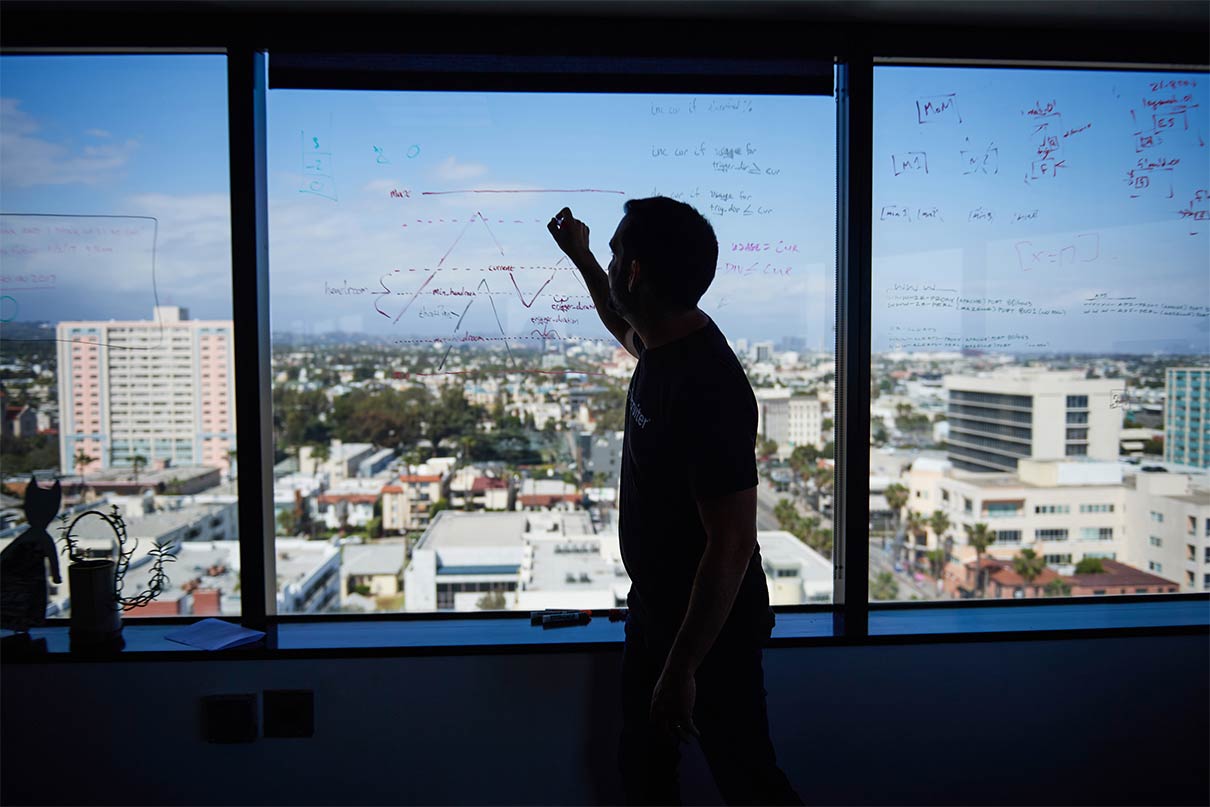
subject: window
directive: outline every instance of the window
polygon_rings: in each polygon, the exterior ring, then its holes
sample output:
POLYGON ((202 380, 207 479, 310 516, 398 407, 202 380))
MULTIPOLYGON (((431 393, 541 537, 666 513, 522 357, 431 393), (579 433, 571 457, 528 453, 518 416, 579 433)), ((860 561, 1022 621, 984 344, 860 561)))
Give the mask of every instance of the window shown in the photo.
MULTIPOLYGON (((872 378, 900 378, 895 405, 875 397, 870 417, 895 406, 923 406, 929 380, 944 390, 948 432, 932 449, 946 458, 920 458, 903 473, 907 485, 923 493, 960 484, 969 499, 986 504, 973 515, 990 526, 1007 517, 1035 519, 1022 527, 1037 541, 1112 542, 1127 535, 1125 511, 1163 509, 1140 479, 1150 463, 1119 465, 1119 433, 1143 410, 1122 395, 1146 398, 1148 408, 1162 402, 1168 367, 1191 362, 1179 344, 1205 344, 1205 333, 1162 312, 1210 298, 1204 250, 1195 249, 1182 220, 1208 213, 1174 213, 1156 168, 1169 149, 1186 161, 1172 199, 1199 199, 1210 162, 1197 137, 1168 130, 1169 118, 1152 111, 1151 83, 1137 72, 880 65, 874 71, 874 103, 871 310, 872 378), (1168 257, 1164 265, 1172 286, 1141 291, 1136 278, 1107 256, 1119 249, 1142 260, 1158 244, 1168 257), (1129 131, 1107 121, 1146 120, 1129 131), (1034 500, 1031 511, 1004 502, 1034 500)), ((922 447, 888 431, 885 450, 915 452, 922 447)), ((917 550, 905 560, 928 571, 926 551, 917 550)), ((1150 81, 1163 88, 1172 75, 1155 75, 1150 81)))
POLYGON ((986 502, 986 517, 993 518, 1012 517, 1020 515, 1022 511, 1022 502, 986 502))
POLYGON ((1016 544, 1021 543, 1022 531, 1018 529, 1012 530, 995 530, 996 543, 1003 544, 1016 544))
MULTIPOLYGON (((331 609, 475 611, 483 607, 529 610, 533 603, 574 607, 594 590, 611 599, 626 571, 616 556, 557 551, 562 543, 617 530, 616 479, 599 478, 618 465, 627 420, 626 393, 635 362, 602 325, 578 271, 560 255, 545 225, 565 203, 591 228, 591 246, 602 267, 610 263, 610 240, 627 199, 664 194, 693 204, 712 224, 720 246, 715 277, 700 304, 728 338, 760 404, 760 434, 780 458, 814 471, 783 492, 798 517, 760 513, 759 540, 776 542, 783 528, 797 537, 785 550, 804 560, 802 575, 812 584, 832 585, 813 558, 832 559, 832 457, 835 385, 836 104, 828 86, 826 95, 731 95, 618 92, 585 93, 270 89, 267 101, 273 400, 284 472, 274 478, 277 501, 304 500, 302 514, 285 507, 278 517, 278 546, 351 536, 413 548, 400 573, 407 596, 369 601, 343 593, 331 609), (381 501, 381 516, 320 519, 312 502, 335 488, 381 501), (506 557, 516 581, 501 600, 444 580, 453 567, 476 567, 462 577, 496 577, 506 557), (592 146, 593 160, 565 147, 569 138, 592 146), (389 457, 371 470, 362 470, 382 451, 389 457)), ((899 418, 920 440, 932 440, 931 416, 912 410, 899 418)), ((775 579, 801 574, 785 568, 768 574, 775 579)))
POLYGON ((1148 566, 1149 570, 1158 573, 1162 573, 1163 569, 1162 564, 1158 562, 1154 561, 1148 561, 1148 566))
POLYGON ((1149 541, 1150 545, 1156 547, 1162 547, 1163 543, 1161 538, 1156 536, 1150 536, 1149 541))
POLYGON ((1048 565, 1064 565, 1072 563, 1072 554, 1048 554, 1044 556, 1048 565))
MULTIPOLYGON (((588 513, 590 530, 609 529, 608 506, 584 507, 583 449, 557 454, 588 431, 607 436, 628 413, 617 411, 629 361, 593 340, 565 269, 541 260, 541 232, 532 241, 509 233, 532 212, 538 227, 549 212, 529 200, 515 199, 520 221, 498 214, 515 200, 481 196, 494 210, 471 213, 455 192, 491 189, 483 183, 513 180, 518 191, 534 191, 541 176, 501 176, 503 144, 520 151, 543 142, 523 128, 551 119, 551 96, 432 91, 406 94, 439 101, 442 115, 393 115, 378 102, 405 94, 274 89, 270 94, 269 197, 274 275, 272 300, 274 411, 280 418, 277 446, 282 610, 339 609, 350 604, 332 600, 328 582, 340 575, 339 542, 351 535, 390 549, 394 541, 408 550, 432 527, 435 514, 491 509, 492 486, 474 488, 478 481, 504 481, 505 504, 521 503, 528 535, 546 534, 545 525, 588 513), (453 137, 413 138, 400 121, 420 122, 428 136, 443 125, 453 137), (351 133, 375 135, 390 131, 390 145, 361 143, 351 133), (509 278, 504 289, 478 283, 478 272, 509 278), (293 287, 281 272, 291 264, 304 270, 293 287), (360 248, 341 255, 326 240, 360 248), (421 277, 396 285, 395 270, 421 277), (325 494, 344 496, 339 505, 319 502, 325 494), (487 476, 497 461, 510 477, 487 476), (497 136, 510 126, 518 126, 519 137, 497 136), (483 123, 493 129, 489 138, 474 132, 483 123), (382 316, 389 302, 402 317, 382 316), (380 488, 365 483, 386 472, 380 488), (291 240, 291 223, 306 237, 291 240), (294 547, 288 536, 312 538, 294 547), (441 228, 450 235, 435 248, 441 228)), ((1022 530, 998 531, 999 543, 1018 542, 1025 531, 1068 535, 1088 521, 1102 521, 1096 540, 1127 536, 1128 515, 1148 508, 1128 478, 1105 483, 1122 508, 1079 510, 1113 517, 1071 519, 1070 504, 1053 504, 1031 524, 1026 506, 991 506, 997 496, 1034 497, 1039 463, 1065 457, 1089 461, 1063 464, 1054 496, 1077 500, 1100 485, 1067 485, 1073 467, 1115 462, 1117 453, 1098 442, 1108 414, 1124 412, 1110 401, 1114 388, 1149 389, 1173 350, 1201 332, 1184 327, 1205 317, 1162 317, 1154 308, 1204 298, 1198 268, 1167 233, 1173 201, 1155 202, 1138 182, 1138 202, 1111 195, 1083 165, 1095 164, 1120 184, 1113 151, 1099 138, 1113 104, 1102 91, 1123 76, 1133 81, 1146 74, 1032 70, 878 67, 874 131, 881 169, 875 180, 873 302, 873 376, 891 382, 875 402, 875 451, 919 460, 917 467, 892 471, 896 477, 926 476, 926 460, 947 457, 937 475, 962 495, 971 526, 983 516, 974 503, 988 502, 987 518, 1019 517, 1022 530), (1106 260, 1111 254, 1136 267, 1153 249, 1163 270, 1142 296, 1126 301, 1122 278, 1106 260), (1062 109, 1036 110, 1029 99, 1053 86, 1062 109), (917 90, 952 80, 955 95, 935 100, 917 90), (1019 183, 1048 204, 1035 213, 1019 183), (1042 131, 1009 130, 1011 125, 1036 120, 1042 131), (1065 130, 1051 142, 1051 129, 1062 120, 1065 130), (894 139, 925 144, 905 151, 894 139)), ((814 520, 799 543, 827 557, 831 547, 828 416, 844 396, 834 380, 831 268, 833 159, 833 102, 825 99, 820 117, 792 110, 769 126, 762 113, 761 143, 744 139, 710 154, 652 154, 643 160, 669 160, 667 169, 645 163, 624 178, 627 195, 640 196, 656 190, 696 200, 715 220, 723 245, 715 293, 706 308, 725 328, 759 395, 795 386, 819 412, 792 407, 772 429, 785 433, 780 449, 812 445, 819 453, 818 476, 792 492, 814 520), (775 176, 794 177, 769 195, 777 204, 738 207, 753 180, 735 176, 750 144, 759 154, 790 154, 775 176), (773 222, 812 222, 787 258, 751 265, 735 258, 776 243, 773 222), (709 157, 708 177, 735 187, 709 187, 685 180, 700 173, 672 165, 677 158, 709 157)), ((60 412, 76 443, 53 451, 93 456, 98 469, 58 459, 59 472, 90 474, 129 462, 134 451, 156 455, 143 474, 203 461, 220 468, 220 485, 226 485, 236 435, 216 430, 228 413, 222 398, 178 405, 197 379, 205 390, 223 381, 227 345, 203 345, 203 367, 191 363, 196 340, 182 328, 169 328, 171 350, 151 361, 79 349, 84 333, 61 356, 76 365, 77 390, 60 384, 60 412), (130 419, 126 434, 109 429, 109 415, 124 408, 130 419), (128 381, 106 377, 119 365, 128 381), (194 424, 195 412, 210 418, 194 424)), ((492 572, 473 572, 468 581, 434 582, 431 608, 477 608, 466 596, 522 590, 520 571, 514 589, 484 589, 492 572)), ((141 155, 107 150, 109 130, 97 124, 88 138, 56 144, 131 167, 141 155)), ((181 283, 172 300, 192 307, 191 316, 226 320, 189 296, 225 292, 221 283, 181 283)), ((165 285, 226 249, 162 255, 165 285)), ((651 118, 700 113, 690 94, 667 94, 660 104, 642 97, 651 118)), ((1166 146, 1183 158, 1173 178, 1181 194, 1189 173, 1204 178, 1202 152, 1190 152, 1171 135, 1166 146)), ((183 171, 209 154, 196 130, 177 139, 175 156, 183 171)), ((617 199, 586 197, 583 216, 599 222, 617 214, 617 199)), ((208 209, 204 198, 192 212, 217 232, 225 229, 223 205, 208 209)), ((155 342, 139 328, 122 327, 107 336, 142 349, 155 342)), ((438 552, 428 534, 435 568, 447 570, 469 561, 438 552)), ((90 210, 101 183, 77 182, 86 192, 74 202, 90 210)), ((937 485, 914 485, 919 502, 937 502, 937 485)), ((195 488, 193 479, 167 477, 173 495, 195 488)), ((724 139, 744 124, 697 127, 724 139)), ((204 165, 207 180, 227 176, 226 165, 204 165)), ((138 148, 144 155, 160 132, 152 126, 138 148)), ((141 196, 174 197, 185 195, 153 186, 141 196)), ((960 546, 967 536, 957 523, 946 532, 960 546)), ((1191 115, 1198 131, 1208 105, 1203 101, 1191 115)), ((9 127, 5 130, 46 134, 55 128, 9 127)), ((909 558, 907 575, 921 569, 921 553, 909 558)), ((225 277, 228 267, 209 268, 204 278, 225 277)), ((640 97, 596 96, 623 105, 640 97)), ((175 220, 163 233, 191 232, 175 220)), ((381 611, 402 606, 399 601, 369 606, 381 611)), ((226 190, 190 182, 222 198, 226 190)), ((520 165, 522 154, 508 152, 508 165, 520 165)), ((84 321, 106 322, 113 317, 91 314, 84 321)), ((189 93, 204 105, 213 93, 189 93)), ((187 219, 188 203, 170 207, 187 219)), ((787 108, 809 99, 785 96, 787 108)), ((656 131, 680 133, 676 122, 656 131)), ((919 548, 927 554, 934 529, 919 548)), ((13 196, 11 180, 4 188, 7 203, 13 196)), ((5 472, 13 467, 6 442, 5 472)), ((51 386, 17 383, 27 390, 51 386)), ((569 574, 580 587, 585 574, 569 574)))
MULTIPOLYGON (((240 614, 236 519, 214 545, 181 541, 203 517, 236 511, 227 450, 237 449, 233 427, 213 436, 224 443, 223 456, 197 465, 210 429, 202 422, 200 394, 170 379, 181 362, 200 368, 200 354, 191 342, 174 354, 171 322, 192 333, 206 326, 232 333, 232 309, 226 57, 212 54, 130 55, 6 55, 0 56, 4 99, 0 114, 4 139, 0 178, 4 213, 0 215, 0 319, 4 324, 0 363, 5 369, 5 403, 21 402, 36 413, 37 423, 11 440, 6 429, 1 464, 5 476, 65 477, 63 506, 108 511, 115 505, 141 547, 159 538, 174 545, 177 561, 164 567, 172 584, 150 607, 125 611, 123 617, 201 614, 199 600, 180 585, 223 592, 205 610, 211 616, 240 614), (112 491, 145 486, 156 490, 156 513, 147 513, 112 491), (178 418, 156 389, 166 382, 190 404, 184 416, 178 418), (165 449, 142 438, 150 431, 182 435, 183 450, 165 449), (204 490, 211 503, 197 504, 184 495, 204 490), (77 487, 89 488, 86 502, 77 487)), ((134 562, 123 582, 123 596, 135 596, 149 588, 154 564, 134 562)), ((69 585, 58 586, 49 606, 57 616, 70 616, 69 585)), ((98 522, 81 521, 77 538, 107 539, 98 522)), ((234 394, 233 384, 214 388, 214 401, 234 394)))
POLYGON ((1163 513, 1155 511, 1150 511, 1150 517, 1151 521, 1155 523, 1163 523, 1164 519, 1163 513))

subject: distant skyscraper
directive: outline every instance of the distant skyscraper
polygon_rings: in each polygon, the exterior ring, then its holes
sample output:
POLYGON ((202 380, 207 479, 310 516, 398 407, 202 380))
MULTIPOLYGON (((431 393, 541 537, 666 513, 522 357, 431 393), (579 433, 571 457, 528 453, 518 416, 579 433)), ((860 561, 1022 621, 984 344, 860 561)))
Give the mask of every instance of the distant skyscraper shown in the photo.
POLYGON ((1202 468, 1210 467, 1210 368, 1179 367, 1166 369, 1165 436, 1164 450, 1166 461, 1202 468))
POLYGON ((231 321, 191 321, 185 309, 169 306, 155 308, 152 321, 64 321, 57 326, 60 415, 60 463, 65 474, 78 470, 75 457, 81 451, 94 459, 83 470, 130 466, 132 456, 143 456, 150 466, 161 460, 176 465, 203 465, 228 468, 228 451, 236 448, 233 364, 233 330, 231 321))
POLYGON ((946 376, 943 383, 948 393, 949 437, 947 443, 947 455, 956 468, 973 471, 1015 471, 1020 458, 1040 460, 1085 457, 1096 460, 1111 461, 1117 460, 1121 427, 1121 410, 1113 406, 1112 391, 1121 389, 1123 381, 1110 379, 1086 379, 1081 371, 1052 371, 1025 368, 986 376, 946 376))
POLYGON ((774 347, 772 342, 768 341, 754 343, 752 347, 754 352, 754 360, 759 363, 766 362, 771 362, 773 359, 774 347))

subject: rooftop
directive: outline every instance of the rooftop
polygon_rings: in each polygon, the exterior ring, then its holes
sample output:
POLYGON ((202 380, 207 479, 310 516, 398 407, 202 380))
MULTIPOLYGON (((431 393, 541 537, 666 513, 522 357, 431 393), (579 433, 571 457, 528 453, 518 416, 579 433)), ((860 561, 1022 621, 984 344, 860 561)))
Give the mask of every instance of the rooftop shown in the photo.
POLYGON ((377 542, 368 544, 346 544, 342 550, 342 572, 349 576, 394 575, 401 575, 404 567, 406 547, 403 542, 377 542))

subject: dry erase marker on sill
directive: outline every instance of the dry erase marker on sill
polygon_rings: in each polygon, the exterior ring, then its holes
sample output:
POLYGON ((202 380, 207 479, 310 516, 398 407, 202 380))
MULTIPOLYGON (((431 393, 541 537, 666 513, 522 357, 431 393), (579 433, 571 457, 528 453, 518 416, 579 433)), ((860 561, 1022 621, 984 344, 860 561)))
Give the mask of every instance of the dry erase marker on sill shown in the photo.
POLYGON ((583 611, 569 611, 544 614, 542 618, 542 625, 543 629, 550 628, 565 627, 588 624, 592 617, 590 613, 583 611))

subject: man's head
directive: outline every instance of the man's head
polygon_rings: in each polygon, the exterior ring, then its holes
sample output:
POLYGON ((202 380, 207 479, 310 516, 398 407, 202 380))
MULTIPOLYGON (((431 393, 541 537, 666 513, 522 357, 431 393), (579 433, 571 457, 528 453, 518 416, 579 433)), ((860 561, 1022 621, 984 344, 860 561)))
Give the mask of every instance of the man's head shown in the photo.
POLYGON ((641 313, 659 315, 694 309, 714 278, 718 255, 717 239, 710 223, 690 205, 665 197, 628 200, 624 206, 624 216, 610 242, 613 255, 609 268, 611 302, 623 315, 641 313))

